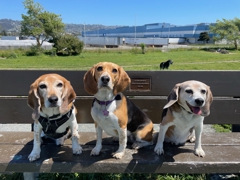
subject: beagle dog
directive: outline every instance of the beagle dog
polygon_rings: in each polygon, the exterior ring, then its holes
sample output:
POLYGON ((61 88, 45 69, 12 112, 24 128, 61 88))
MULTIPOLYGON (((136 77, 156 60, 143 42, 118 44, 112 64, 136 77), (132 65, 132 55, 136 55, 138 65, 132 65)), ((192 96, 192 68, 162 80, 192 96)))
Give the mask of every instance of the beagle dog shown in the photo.
POLYGON ((28 105, 33 109, 32 117, 34 121, 34 138, 33 149, 31 153, 28 158, 31 162, 36 160, 40 157, 41 147, 40 149, 41 141, 41 137, 45 136, 56 140, 56 145, 63 145, 64 141, 67 137, 69 135, 69 131, 71 131, 72 145, 73 154, 82 154, 82 149, 78 142, 79 137, 78 130, 78 125, 76 119, 76 110, 73 104, 76 97, 76 95, 69 81, 63 77, 57 74, 45 74, 36 79, 34 83, 31 84, 29 93, 28 98, 28 105))
POLYGON ((164 106, 162 116, 162 121, 160 124, 160 128, 157 143, 154 150, 158 155, 164 154, 163 145, 163 141, 172 143, 176 145, 183 145, 186 141, 195 142, 194 150, 197 156, 204 157, 205 153, 201 146, 201 135, 203 128, 203 122, 204 118, 210 114, 210 106, 213 100, 212 94, 209 86, 201 82, 192 80, 193 81, 186 81, 182 83, 176 84, 168 97, 168 103, 164 106))
POLYGON ((124 69, 116 64, 108 62, 100 62, 92 67, 90 70, 85 73, 83 81, 84 81, 84 87, 87 92, 95 97, 92 106, 91 110, 91 114, 95 123, 97 139, 96 145, 91 152, 92 156, 99 155, 102 147, 102 133, 103 129, 108 135, 115 137, 119 139, 119 149, 113 154, 113 158, 120 159, 123 157, 128 139, 133 141, 132 148, 137 149, 148 145, 152 145, 154 143, 152 141, 153 125, 152 121, 148 118, 146 114, 143 112, 126 97, 121 93, 126 89, 130 82, 130 78, 124 70, 124 69))

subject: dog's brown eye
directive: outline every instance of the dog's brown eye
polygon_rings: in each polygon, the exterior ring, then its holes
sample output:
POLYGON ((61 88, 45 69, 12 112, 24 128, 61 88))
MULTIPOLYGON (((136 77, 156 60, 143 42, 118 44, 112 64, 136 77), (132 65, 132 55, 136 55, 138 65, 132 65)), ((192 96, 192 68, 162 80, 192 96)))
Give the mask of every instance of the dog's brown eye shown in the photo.
POLYGON ((112 71, 113 73, 117 73, 118 72, 117 69, 113 69, 112 71))
POLYGON ((48 87, 44 84, 43 84, 39 86, 40 89, 44 89, 48 87))
POLYGON ((201 90, 201 93, 204 94, 206 93, 206 90, 201 90))
POLYGON ((185 92, 189 94, 193 94, 193 91, 191 90, 186 90, 185 92))
POLYGON ((97 69, 97 71, 102 71, 103 69, 100 65, 97 69))
POLYGON ((59 83, 58 82, 57 87, 61 88, 63 85, 62 83, 59 83))

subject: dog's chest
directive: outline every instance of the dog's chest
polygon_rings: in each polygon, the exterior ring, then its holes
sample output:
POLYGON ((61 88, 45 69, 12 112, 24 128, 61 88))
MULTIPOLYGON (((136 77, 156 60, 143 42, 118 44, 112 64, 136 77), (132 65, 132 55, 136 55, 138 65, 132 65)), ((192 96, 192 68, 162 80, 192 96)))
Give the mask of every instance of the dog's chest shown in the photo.
POLYGON ((204 117, 192 114, 188 114, 190 113, 183 111, 180 113, 173 112, 174 119, 173 123, 174 125, 174 129, 172 130, 171 137, 168 137, 171 141, 177 143, 181 143, 185 142, 188 137, 190 134, 190 129, 199 124, 199 123, 203 123, 203 121, 204 117))
POLYGON ((183 111, 180 113, 173 112, 174 120, 174 125, 178 128, 182 130, 185 129, 189 129, 196 125, 196 124, 201 122, 203 118, 202 116, 198 116, 198 115, 191 114, 185 111, 183 111))
POLYGON ((117 103, 115 101, 110 104, 106 106, 104 105, 100 105, 96 102, 94 102, 94 104, 91 110, 91 114, 95 122, 108 134, 112 136, 114 136, 118 137, 118 133, 117 132, 120 127, 119 125, 118 118, 113 112, 115 111, 117 107, 117 103), (107 114, 106 112, 107 110, 107 114))

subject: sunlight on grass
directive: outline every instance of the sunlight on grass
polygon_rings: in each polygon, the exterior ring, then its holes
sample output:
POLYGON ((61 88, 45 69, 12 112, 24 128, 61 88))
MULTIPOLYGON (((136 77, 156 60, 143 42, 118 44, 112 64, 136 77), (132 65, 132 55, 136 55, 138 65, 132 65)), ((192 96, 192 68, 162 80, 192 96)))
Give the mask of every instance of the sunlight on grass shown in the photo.
MULTIPOLYGON (((222 54, 209 52, 201 50, 184 50, 178 51, 174 50, 162 53, 161 49, 157 49, 153 50, 151 49, 146 51, 146 54, 134 53, 130 50, 109 50, 103 49, 105 50, 90 51, 92 50, 87 51, 85 50, 81 55, 77 56, 55 56, 53 57, 45 55, 35 56, 25 56, 18 52, 14 52, 18 55, 16 59, 0 59, 0 69, 55 69, 60 70, 58 69, 66 70, 64 69, 75 70, 85 70, 89 69, 92 65, 102 61, 114 62, 122 66, 127 70, 159 70, 159 63, 171 59, 175 62, 170 66, 169 70, 240 70, 240 55, 239 51, 235 51, 234 53, 230 54, 222 54)), ((1 50, 0 53, 1 56, 1 50)))

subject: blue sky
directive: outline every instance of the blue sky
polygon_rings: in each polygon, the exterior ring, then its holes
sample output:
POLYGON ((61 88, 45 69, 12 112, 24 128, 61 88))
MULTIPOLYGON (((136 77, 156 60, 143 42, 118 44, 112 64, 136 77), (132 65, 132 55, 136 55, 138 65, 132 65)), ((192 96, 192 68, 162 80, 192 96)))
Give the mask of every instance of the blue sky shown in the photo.
MULTIPOLYGON (((182 25, 195 24, 203 22, 209 23, 216 22, 217 19, 222 20, 222 18, 228 19, 232 19, 236 17, 240 18, 240 0, 232 0, 228 1, 224 0, 175 0, 170 1, 160 0, 82 0, 34 0, 42 5, 44 9, 50 12, 61 15, 62 21, 65 23, 84 24, 101 24, 109 26, 110 25, 128 25, 126 26, 142 25, 152 23, 159 23, 163 22, 178 25, 182 25)), ((0 19, 4 18, 16 20, 21 20, 21 14, 27 14, 22 3, 24 0, 0 0, 0 19)))

